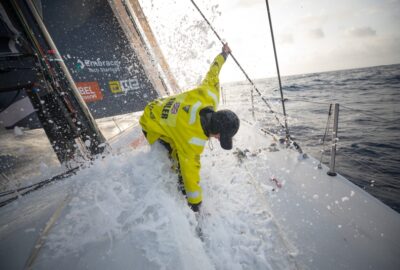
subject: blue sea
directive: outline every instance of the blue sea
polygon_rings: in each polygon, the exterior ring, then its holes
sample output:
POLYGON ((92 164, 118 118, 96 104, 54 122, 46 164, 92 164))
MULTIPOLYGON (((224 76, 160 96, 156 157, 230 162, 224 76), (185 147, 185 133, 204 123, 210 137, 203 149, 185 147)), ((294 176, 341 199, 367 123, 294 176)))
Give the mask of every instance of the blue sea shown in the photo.
MULTIPOLYGON (((398 212, 400 211, 400 65, 390 65, 365 68, 319 73, 282 77, 282 85, 284 96, 290 134, 305 152, 318 159, 322 159, 323 164, 329 164, 332 132, 332 127, 327 133, 326 140, 323 144, 323 139, 327 125, 329 107, 331 103, 339 103, 339 123, 336 164, 336 171, 398 212)), ((262 122, 267 130, 284 136, 284 132, 277 123, 276 119, 254 90, 253 103, 250 98, 251 88, 250 84, 244 82, 234 85, 226 85, 226 92, 233 88, 245 90, 241 94, 241 99, 246 99, 248 108, 254 106, 255 119, 262 122)), ((276 115, 284 122, 279 89, 277 77, 253 81, 272 107, 276 115)), ((331 115, 330 128, 334 118, 331 115)), ((227 105, 231 102, 228 96, 227 105)))

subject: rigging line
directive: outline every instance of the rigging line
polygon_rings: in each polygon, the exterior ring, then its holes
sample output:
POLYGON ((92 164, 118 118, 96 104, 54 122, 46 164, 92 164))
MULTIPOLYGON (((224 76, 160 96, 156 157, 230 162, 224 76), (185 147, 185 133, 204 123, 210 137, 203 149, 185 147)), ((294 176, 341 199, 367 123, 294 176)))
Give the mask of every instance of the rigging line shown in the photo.
POLYGON ((254 91, 252 87, 251 90, 251 98, 252 114, 253 120, 255 120, 255 113, 254 98, 254 91))
POLYGON ((341 107, 344 108, 345 108, 352 111, 360 113, 365 115, 371 117, 387 122, 390 122, 399 121, 395 119, 396 120, 389 120, 384 118, 371 113, 368 113, 362 110, 356 109, 346 106, 345 106, 341 104, 341 107))
POLYGON ((309 103, 323 105, 329 105, 332 103, 326 102, 310 101, 304 99, 298 98, 292 99, 294 98, 288 98, 288 101, 297 101, 309 103))
MULTIPOLYGON (((260 128, 259 130, 265 135, 266 134, 270 136, 271 136, 274 141, 278 141, 277 136, 277 135, 271 132, 264 128, 260 128)), ((240 120, 246 123, 252 127, 254 127, 254 124, 248 120, 244 119, 242 119, 240 120)))
POLYGON ((380 171, 380 170, 373 167, 361 161, 355 159, 348 155, 343 153, 343 150, 342 152, 341 150, 340 155, 342 155, 354 161, 360 165, 364 167, 366 167, 370 169, 374 170, 374 171, 384 175, 386 174, 382 171, 380 171))
POLYGON ((17 193, 18 195, 4 201, 0 202, 0 207, 1 207, 15 200, 20 196, 23 196, 34 191, 39 189, 52 182, 64 179, 76 173, 76 171, 81 167, 75 167, 73 168, 53 177, 31 185, 20 188, 13 190, 5 191, 1 193, 0 197, 2 197, 13 194, 13 193, 17 193), (31 189, 21 194, 18 193, 21 191, 25 190, 27 189, 31 189))
POLYGON ((287 117, 286 113, 285 104, 282 87, 278 59, 276 49, 274 34, 273 30, 272 21, 270 13, 269 3, 268 0, 266 0, 266 4, 269 22, 271 37, 272 40, 274 53, 276 66, 278 79, 279 86, 281 97, 282 107, 284 116, 285 126, 286 136, 289 140, 290 136, 287 121, 287 117))
POLYGON ((19 18, 28 38, 30 39, 33 44, 31 48, 33 51, 37 56, 39 62, 42 61, 46 63, 45 68, 46 71, 52 75, 54 75, 53 74, 52 70, 47 67, 51 65, 50 64, 49 61, 39 42, 35 36, 32 29, 30 28, 28 23, 24 16, 23 16, 21 7, 19 5, 16 1, 12 1, 12 5, 14 9, 19 12, 16 12, 18 18, 19 18), (39 59, 39 55, 41 56, 39 59))
MULTIPOLYGON (((264 102, 270 110, 271 113, 275 113, 272 108, 271 106, 268 102, 263 96, 260 91, 256 86, 254 82, 253 82, 245 71, 240 64, 236 59, 232 53, 230 53, 231 56, 234 61, 245 76, 247 80, 248 80, 264 102)), ((192 3, 204 20, 209 26, 210 28, 222 44, 224 45, 225 43, 208 20, 200 9, 194 1, 195 0, 191 0, 192 3)), ((285 125, 281 123, 280 119, 275 115, 275 117, 279 124, 285 129, 285 125)))
MULTIPOLYGON (((252 80, 250 78, 236 59, 232 53, 230 53, 230 54, 232 58, 248 80, 264 102, 273 114, 278 123, 280 124, 283 129, 284 127, 286 134, 286 141, 287 145, 292 144, 299 153, 306 157, 306 155, 302 150, 299 144, 291 138, 288 127, 287 123, 286 110, 284 109, 285 120, 285 124, 282 124, 280 120, 274 111, 273 111, 271 106, 263 96, 252 80)), ((223 45, 225 44, 213 27, 211 24, 193 0, 191 0, 192 3, 206 22, 217 37, 223 45)), ((281 93, 282 99, 282 105, 284 106, 283 92, 281 93)), ((280 74, 279 76, 279 81, 280 79, 280 74)))
MULTIPOLYGON (((346 157, 351 160, 352 160, 360 165, 362 166, 360 167, 366 167, 372 170, 373 171, 369 178, 372 178, 378 174, 382 175, 386 175, 387 174, 375 168, 368 165, 367 164, 357 160, 348 155, 342 153, 340 154, 346 157)), ((372 183, 376 182, 375 180, 371 180, 373 181, 369 181, 372 183)), ((364 186, 363 186, 364 188, 366 187, 364 186)))
MULTIPOLYGON (((384 121, 384 122, 389 124, 392 123, 400 121, 398 119, 394 119, 390 120, 376 115, 372 113, 368 113, 364 111, 358 109, 354 109, 350 107, 346 106, 345 106, 341 104, 340 106, 350 111, 359 112, 357 113, 363 114, 366 116, 368 116, 376 119, 377 120, 384 121)), ((308 101, 304 99, 294 99, 290 98, 289 101, 296 101, 314 104, 323 105, 327 105, 331 103, 320 102, 312 101, 308 101)))
MULTIPOLYGON (((341 107, 351 111, 357 112, 366 116, 367 116, 378 119, 382 121, 384 121, 388 123, 399 121, 398 119, 394 119, 390 120, 376 115, 372 113, 368 113, 364 111, 359 109, 355 109, 344 105, 340 104, 341 107)), ((297 101, 315 104, 324 105, 328 105, 332 103, 325 102, 309 101, 304 99, 298 98, 292 99, 294 98, 290 98, 287 100, 292 101, 297 101)))
POLYGON ((322 162, 323 156, 323 155, 325 151, 324 146, 325 148, 325 140, 328 133, 330 129, 329 126, 331 120, 332 110, 332 104, 330 104, 328 114, 328 118, 326 124, 325 131, 322 142, 322 149, 323 147, 321 154, 318 167, 320 167, 322 162))

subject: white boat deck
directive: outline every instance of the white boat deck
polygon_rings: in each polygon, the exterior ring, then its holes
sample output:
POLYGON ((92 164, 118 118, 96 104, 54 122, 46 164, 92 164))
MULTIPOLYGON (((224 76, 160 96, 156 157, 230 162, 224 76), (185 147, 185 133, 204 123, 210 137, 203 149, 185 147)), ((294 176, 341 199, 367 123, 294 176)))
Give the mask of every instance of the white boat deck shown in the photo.
POLYGON ((195 231, 197 220, 176 188, 176 176, 169 168, 168 160, 160 147, 149 148, 146 144, 138 126, 130 128, 112 140, 112 154, 81 171, 75 176, 32 193, 0 209, 0 269, 245 269, 400 269, 400 215, 341 176, 331 177, 326 174, 327 168, 317 169, 317 161, 312 158, 301 159, 296 151, 279 146, 271 148, 272 138, 259 133, 256 128, 243 123, 233 145, 241 150, 223 151, 214 140, 214 150, 206 149, 202 159, 203 208, 200 222, 204 236, 203 242, 198 238, 195 231))

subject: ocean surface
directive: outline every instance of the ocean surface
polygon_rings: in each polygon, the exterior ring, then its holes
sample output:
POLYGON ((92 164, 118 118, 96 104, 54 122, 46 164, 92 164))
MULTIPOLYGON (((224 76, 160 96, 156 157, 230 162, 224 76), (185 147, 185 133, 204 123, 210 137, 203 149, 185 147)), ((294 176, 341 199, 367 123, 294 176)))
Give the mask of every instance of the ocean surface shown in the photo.
MULTIPOLYGON (((398 212, 400 211, 400 65, 390 65, 374 67, 282 77, 282 85, 284 96, 290 134, 305 152, 324 163, 329 165, 332 132, 332 128, 326 131, 330 103, 339 103, 339 123, 336 165, 336 171, 398 212), (323 138, 326 132, 325 143, 323 138)), ((275 114, 284 123, 278 82, 276 77, 254 81, 257 87, 268 102, 272 107, 272 114, 255 90, 251 99, 251 88, 248 82, 229 84, 223 87, 224 98, 227 108, 234 103, 245 103, 244 109, 249 111, 246 117, 249 121, 261 121, 267 130, 284 136, 284 132, 275 118, 275 114)), ((333 119, 332 114, 329 126, 332 127, 333 119)))

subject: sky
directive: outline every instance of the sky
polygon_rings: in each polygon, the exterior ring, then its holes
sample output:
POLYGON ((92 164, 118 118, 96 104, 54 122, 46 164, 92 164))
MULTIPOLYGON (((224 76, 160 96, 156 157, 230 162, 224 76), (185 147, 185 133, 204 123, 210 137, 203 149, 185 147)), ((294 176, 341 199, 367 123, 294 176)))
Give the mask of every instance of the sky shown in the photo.
MULTIPOLYGON (((400 63, 400 0, 270 0, 269 2, 281 75, 292 75, 400 63)), ((189 0, 157 0, 147 1, 141 0, 144 11, 157 35, 161 46, 174 72, 185 75, 177 77, 187 77, 183 85, 196 82, 189 77, 196 77, 194 69, 201 73, 207 66, 198 62, 209 63, 213 54, 219 50, 220 43, 202 19, 189 0), (186 66, 186 70, 182 70, 182 66, 186 66)), ((235 57, 252 79, 276 76, 276 71, 265 0, 216 0, 212 1, 196 0, 197 4, 222 38, 228 42, 235 57)), ((232 60, 221 74, 221 82, 242 80, 245 78, 232 60)))

